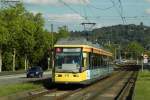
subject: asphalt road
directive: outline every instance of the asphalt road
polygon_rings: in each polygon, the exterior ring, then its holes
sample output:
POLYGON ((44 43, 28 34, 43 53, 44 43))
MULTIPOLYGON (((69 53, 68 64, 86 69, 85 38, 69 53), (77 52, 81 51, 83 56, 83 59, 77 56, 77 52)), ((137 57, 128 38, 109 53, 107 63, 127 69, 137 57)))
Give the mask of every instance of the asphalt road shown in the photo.
POLYGON ((27 82, 32 81, 41 80, 49 78, 51 78, 51 71, 47 71, 46 73, 45 71, 42 78, 26 78, 26 73, 21 74, 17 74, 11 75, 0 76, 0 85, 4 85, 13 84, 27 82))

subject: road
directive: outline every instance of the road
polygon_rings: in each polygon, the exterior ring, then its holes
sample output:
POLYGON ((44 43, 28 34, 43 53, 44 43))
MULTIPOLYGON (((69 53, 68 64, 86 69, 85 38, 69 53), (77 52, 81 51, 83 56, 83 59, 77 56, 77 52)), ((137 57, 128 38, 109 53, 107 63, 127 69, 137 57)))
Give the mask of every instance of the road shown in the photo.
POLYGON ((30 81, 43 80, 41 79, 51 78, 51 71, 47 71, 46 73, 45 71, 42 78, 26 78, 26 73, 20 74, 8 75, 0 76, 0 85, 4 85, 13 84, 26 82, 30 81))

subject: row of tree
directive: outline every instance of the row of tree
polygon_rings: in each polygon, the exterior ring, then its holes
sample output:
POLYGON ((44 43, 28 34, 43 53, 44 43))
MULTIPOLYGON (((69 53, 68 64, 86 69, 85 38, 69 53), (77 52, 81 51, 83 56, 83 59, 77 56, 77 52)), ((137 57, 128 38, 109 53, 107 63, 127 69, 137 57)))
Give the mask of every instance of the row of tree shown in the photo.
POLYGON ((43 19, 41 14, 40 13, 36 14, 34 14, 28 11, 24 8, 23 4, 16 4, 15 6, 11 6, 6 8, 0 9, 0 72, 2 68, 3 71, 15 70, 27 68, 29 66, 35 65, 39 65, 45 67, 46 69, 47 65, 47 57, 51 54, 47 52, 49 48, 52 48, 52 38, 54 42, 55 43, 58 38, 69 35, 68 34, 68 32, 66 28, 64 27, 59 28, 59 34, 53 34, 55 35, 50 34, 47 30, 44 29, 44 19, 43 19))

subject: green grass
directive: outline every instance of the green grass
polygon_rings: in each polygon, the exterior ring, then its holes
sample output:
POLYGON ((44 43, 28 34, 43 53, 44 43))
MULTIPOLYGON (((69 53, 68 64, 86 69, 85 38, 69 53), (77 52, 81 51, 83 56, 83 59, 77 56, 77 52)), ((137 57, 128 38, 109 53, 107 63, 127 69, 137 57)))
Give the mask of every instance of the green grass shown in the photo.
POLYGON ((18 84, 10 85, 4 86, 0 86, 0 96, 4 96, 8 95, 22 91, 33 89, 39 88, 40 86, 41 85, 37 85, 32 83, 22 83, 18 84))
POLYGON ((134 100, 150 100, 150 71, 145 71, 143 72, 139 72, 138 78, 136 83, 135 90, 135 95, 134 100))

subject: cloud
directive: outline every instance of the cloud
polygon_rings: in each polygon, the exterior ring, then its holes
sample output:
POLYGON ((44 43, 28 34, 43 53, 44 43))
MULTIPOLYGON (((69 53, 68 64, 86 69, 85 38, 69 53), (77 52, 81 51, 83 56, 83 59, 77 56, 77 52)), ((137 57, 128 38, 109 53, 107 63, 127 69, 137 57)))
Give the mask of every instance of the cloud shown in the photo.
POLYGON ((62 15, 58 14, 48 14, 47 17, 50 21, 60 22, 65 23, 78 23, 83 21, 85 19, 83 17, 78 14, 73 13, 69 13, 67 14, 60 14, 62 15))
POLYGON ((150 2, 150 0, 144 0, 149 2, 150 2))
POLYGON ((88 0, 61 0, 63 1, 70 4, 87 4, 91 2, 88 0))
POLYGON ((97 22, 95 28, 101 28, 102 26, 102 24, 98 23, 97 22))
POLYGON ((150 14, 150 8, 148 9, 147 9, 144 11, 148 14, 150 14))
MULTIPOLYGON (((29 12, 34 14, 32 15, 35 15, 39 13, 42 13, 37 11, 31 10, 29 12)), ((43 15, 43 17, 44 17, 44 16, 43 15)))
POLYGON ((82 4, 83 5, 83 4, 88 4, 90 2, 90 0, 23 0, 25 3, 27 3, 27 4, 36 4, 36 5, 62 5, 62 2, 64 2, 69 4, 76 4, 77 6, 78 4, 82 4), (61 1, 63 1, 61 2, 61 1))
MULTIPOLYGON (((145 10, 145 12, 146 14, 150 14, 150 8, 149 8, 145 10)), ((150 0, 144 0, 146 1, 150 3, 150 0)))
POLYGON ((43 1, 39 0, 24 0, 24 2, 30 4, 43 5, 47 5, 51 4, 52 5, 56 5, 58 2, 58 0, 41 0, 43 1))

